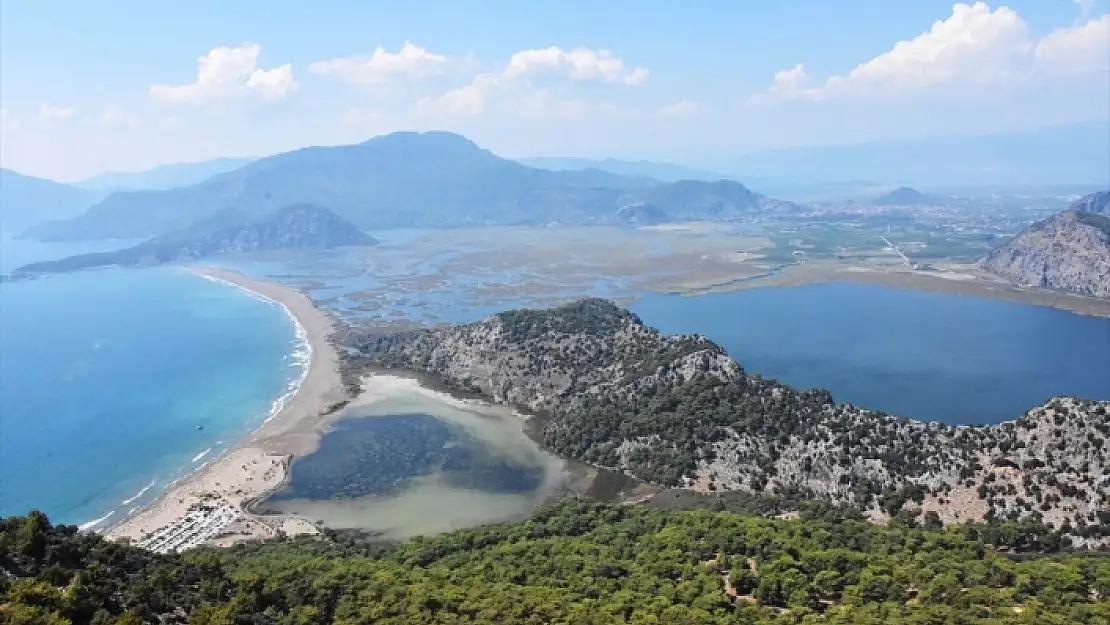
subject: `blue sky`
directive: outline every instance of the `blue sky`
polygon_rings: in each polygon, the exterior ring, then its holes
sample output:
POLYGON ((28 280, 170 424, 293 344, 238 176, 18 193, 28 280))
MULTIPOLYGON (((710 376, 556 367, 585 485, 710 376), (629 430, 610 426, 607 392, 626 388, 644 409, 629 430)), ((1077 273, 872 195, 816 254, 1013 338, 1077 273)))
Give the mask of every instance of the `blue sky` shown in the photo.
POLYGON ((967 5, 933 1, 817 0, 666 2, 302 2, 150 1, 6 0, 0 10, 0 107, 4 111, 0 155, 4 166, 35 175, 73 181, 108 169, 134 169, 227 155, 262 155, 310 144, 350 143, 396 129, 454 129, 503 155, 583 155, 689 161, 774 147, 1030 128, 1110 116, 1110 18, 1106 1, 1036 0, 967 5), (208 57, 208 74, 198 82, 198 57, 208 57))

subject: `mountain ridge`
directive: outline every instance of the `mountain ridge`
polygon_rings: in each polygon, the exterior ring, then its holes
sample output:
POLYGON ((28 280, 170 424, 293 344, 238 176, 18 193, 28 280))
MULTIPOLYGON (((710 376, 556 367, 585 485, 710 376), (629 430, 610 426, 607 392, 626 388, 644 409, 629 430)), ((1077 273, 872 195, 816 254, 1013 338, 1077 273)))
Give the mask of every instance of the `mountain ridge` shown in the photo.
POLYGON ((231 209, 220 212, 187 229, 158 237, 122 250, 78 255, 56 260, 34 263, 20 267, 13 273, 13 277, 30 277, 43 274, 67 272, 106 266, 147 266, 180 261, 192 261, 218 254, 284 249, 327 249, 344 246, 377 244, 377 240, 359 230, 326 208, 309 204, 293 204, 276 209, 258 219, 231 209))
POLYGON ((49 221, 76 217, 105 196, 102 192, 84 189, 47 179, 30 176, 8 169, 0 168, 0 227, 4 234, 18 234, 26 229, 49 221))
POLYGON ((381 136, 350 146, 310 147, 264 158, 192 186, 162 191, 138 191, 113 194, 76 219, 40 225, 27 235, 45 241, 109 238, 142 238, 184 228, 226 208, 257 214, 279 205, 302 202, 324 205, 364 230, 410 227, 455 227, 488 225, 615 224, 617 211, 625 205, 647 200, 675 220, 709 215, 736 216, 753 212, 797 210, 796 205, 769 199, 733 181, 679 183, 685 195, 668 188, 668 184, 619 176, 598 170, 554 171, 535 169, 497 156, 459 135, 443 132, 401 132, 381 136))
POLYGON ((1110 298, 1110 191, 1091 193, 1075 201, 1064 211, 1050 218, 1036 223, 1004 244, 985 255, 977 264, 981 269, 1002 277, 1016 284, 1061 290, 1093 297, 1110 298))

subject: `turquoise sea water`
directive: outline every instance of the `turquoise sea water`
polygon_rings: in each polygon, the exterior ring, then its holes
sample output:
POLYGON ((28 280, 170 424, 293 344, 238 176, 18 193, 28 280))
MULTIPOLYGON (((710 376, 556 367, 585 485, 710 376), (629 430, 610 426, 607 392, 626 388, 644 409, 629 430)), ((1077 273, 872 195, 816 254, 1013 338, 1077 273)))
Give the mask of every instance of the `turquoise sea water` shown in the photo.
POLYGON ((799 388, 821 387, 830 390, 834 399, 909 417, 962 424, 991 423, 1012 419, 1057 394, 1110 400, 1110 319, 1084 316, 1052 308, 966 296, 847 283, 757 289, 690 298, 673 295, 649 295, 629 306, 648 324, 668 333, 700 333, 718 342, 748 371, 777 379, 799 388))
MULTIPOLYGON (((117 521, 130 510, 157 497, 171 481, 212 458, 267 417, 276 398, 292 389, 304 366, 292 322, 279 306, 175 268, 103 270, 0 285, 0 515, 24 513, 33 507, 47 512, 55 521, 78 524, 117 521)), ((0 258, 4 269, 35 260, 89 249, 3 240, 0 258)))

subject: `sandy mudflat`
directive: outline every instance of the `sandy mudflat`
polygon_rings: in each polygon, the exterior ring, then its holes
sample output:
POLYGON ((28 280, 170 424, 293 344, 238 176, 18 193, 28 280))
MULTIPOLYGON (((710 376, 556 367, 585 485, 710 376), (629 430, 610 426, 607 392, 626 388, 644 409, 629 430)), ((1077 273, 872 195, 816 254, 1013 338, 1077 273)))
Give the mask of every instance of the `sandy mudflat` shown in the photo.
POLYGON ((333 320, 328 314, 316 308, 308 297, 292 288, 255 279, 233 271, 213 268, 195 268, 194 273, 228 282, 279 303, 297 320, 312 351, 310 364, 298 390, 283 408, 244 440, 207 465, 173 485, 159 499, 108 531, 107 536, 140 541, 156 534, 184 548, 203 542, 226 543, 235 539, 264 538, 276 535, 279 530, 289 533, 309 532, 315 529, 310 523, 290 518, 260 518, 244 514, 243 503, 280 485, 285 478, 287 458, 313 450, 332 415, 324 415, 329 406, 346 398, 338 367, 338 356, 329 339, 333 329, 333 320))

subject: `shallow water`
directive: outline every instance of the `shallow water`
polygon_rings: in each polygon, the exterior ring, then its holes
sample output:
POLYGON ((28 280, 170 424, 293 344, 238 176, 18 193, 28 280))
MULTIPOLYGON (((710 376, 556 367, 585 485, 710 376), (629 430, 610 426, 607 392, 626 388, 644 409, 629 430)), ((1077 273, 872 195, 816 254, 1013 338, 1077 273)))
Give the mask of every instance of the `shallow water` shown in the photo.
MULTIPOLYGON (((0 285, 0 515, 23 514, 35 507, 46 512, 54 521, 98 527, 121 520, 127 513, 157 497, 168 483, 210 460, 269 415, 276 397, 289 390, 304 366, 292 356, 299 346, 289 319, 279 307, 177 269, 165 268, 92 271, 0 285)), ((84 251, 72 245, 54 246, 22 241, 2 241, 4 267, 84 251)))
POLYGON ((524 518, 564 480, 564 463, 542 450, 524 434, 518 417, 476 406, 463 408, 415 393, 401 394, 370 405, 353 407, 323 437, 316 452, 293 461, 287 486, 256 506, 257 511, 298 514, 334 529, 357 529, 391 539, 442 532, 476 525, 524 518))

